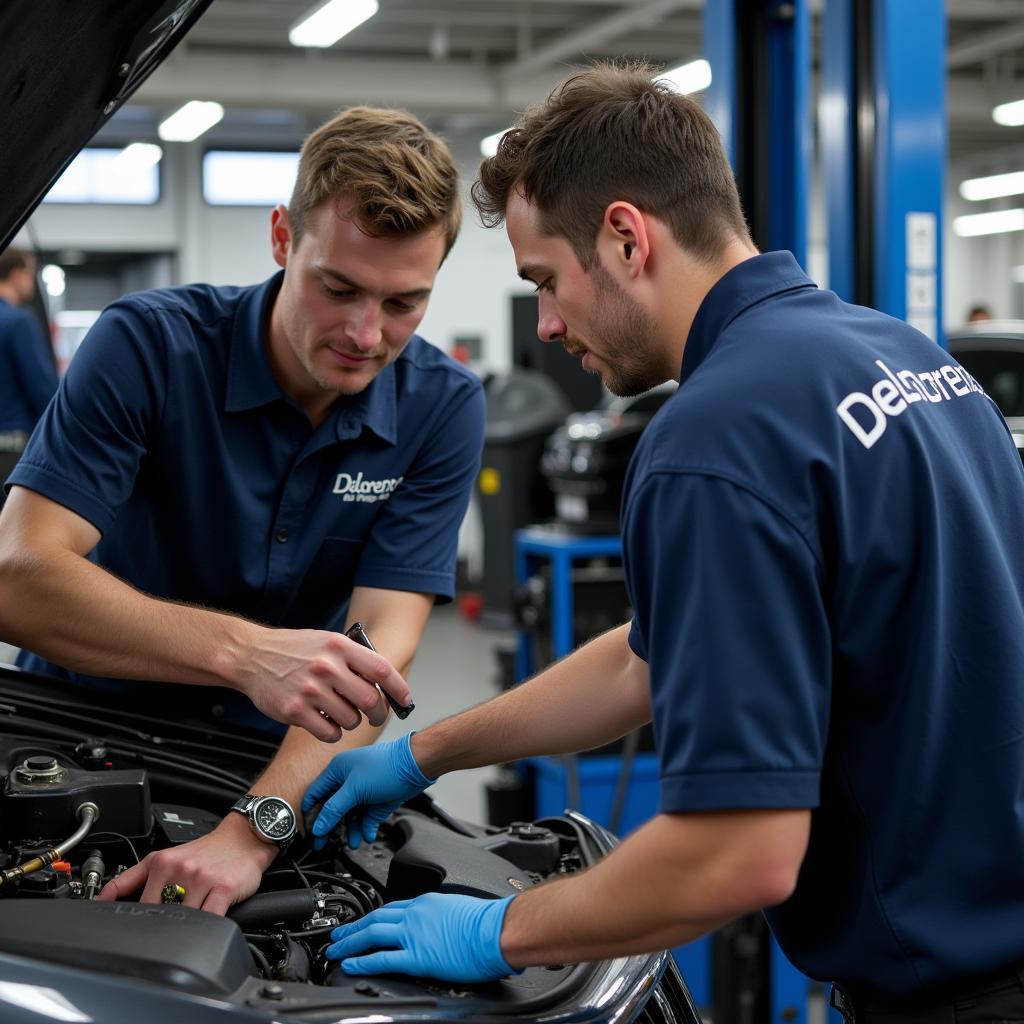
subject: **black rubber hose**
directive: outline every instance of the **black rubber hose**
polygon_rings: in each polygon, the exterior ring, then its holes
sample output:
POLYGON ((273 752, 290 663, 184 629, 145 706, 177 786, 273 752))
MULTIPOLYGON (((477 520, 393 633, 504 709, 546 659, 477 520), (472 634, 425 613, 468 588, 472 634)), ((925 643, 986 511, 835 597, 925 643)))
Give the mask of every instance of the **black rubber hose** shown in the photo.
POLYGON ((309 888, 266 893, 258 893, 246 900, 230 908, 227 912, 227 917, 233 920, 246 932, 275 925, 306 921, 312 918, 317 908, 316 894, 309 888))

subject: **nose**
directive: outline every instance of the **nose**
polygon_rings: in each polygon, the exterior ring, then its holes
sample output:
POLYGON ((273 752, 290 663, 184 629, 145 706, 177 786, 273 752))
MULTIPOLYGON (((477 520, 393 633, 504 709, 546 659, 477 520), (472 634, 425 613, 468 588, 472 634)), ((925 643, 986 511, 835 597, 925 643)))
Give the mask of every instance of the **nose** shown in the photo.
POLYGON ((554 307, 549 297, 542 294, 539 301, 537 334, 542 342, 554 342, 563 340, 567 332, 567 326, 554 307))
POLYGON ((358 309, 352 311, 353 315, 346 325, 346 336, 360 351, 369 351, 379 345, 382 337, 382 323, 380 306, 370 301, 361 304, 358 309))

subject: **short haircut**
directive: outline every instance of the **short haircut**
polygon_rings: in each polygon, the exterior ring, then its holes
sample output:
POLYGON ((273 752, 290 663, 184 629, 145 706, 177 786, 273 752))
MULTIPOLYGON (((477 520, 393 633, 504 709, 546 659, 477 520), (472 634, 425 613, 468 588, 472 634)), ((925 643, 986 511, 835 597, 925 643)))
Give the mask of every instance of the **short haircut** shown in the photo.
POLYGON ((325 201, 354 202, 358 227, 372 237, 401 237, 440 227, 445 234, 447 255, 456 239, 461 223, 461 200, 457 170, 446 143, 405 110, 353 107, 337 114, 308 137, 302 147, 297 179, 287 211, 296 244, 307 230, 311 213, 325 201))
POLYGON ((32 266, 34 262, 32 255, 25 250, 11 246, 0 252, 0 281, 6 281, 14 271, 32 266))
POLYGON ((678 244, 699 259, 712 262, 732 239, 750 240, 734 178, 714 124, 697 103, 654 78, 659 72, 647 63, 602 62, 563 79, 544 103, 526 111, 517 123, 501 137, 496 155, 484 160, 470 194, 485 226, 493 227, 503 222, 511 191, 519 191, 538 211, 543 232, 567 239, 584 269, 596 263, 596 239, 608 204, 621 199, 666 222, 678 244))

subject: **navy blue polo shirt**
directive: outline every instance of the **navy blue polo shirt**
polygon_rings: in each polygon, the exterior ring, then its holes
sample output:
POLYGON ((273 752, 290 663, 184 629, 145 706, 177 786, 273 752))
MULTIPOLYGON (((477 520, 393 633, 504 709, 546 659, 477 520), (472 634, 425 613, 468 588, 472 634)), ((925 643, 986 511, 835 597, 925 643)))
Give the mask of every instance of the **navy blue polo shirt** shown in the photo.
POLYGON ((29 312, 0 299, 0 431, 21 431, 30 433, 57 388, 58 380, 53 361, 45 354, 47 342, 37 318, 29 312))
MULTIPOLYGON (((150 595, 229 611, 276 627, 342 629, 351 589, 358 586, 427 593, 446 601, 453 597, 457 536, 479 464, 485 404, 477 377, 418 336, 358 395, 339 398, 317 430, 279 387, 267 359, 264 324, 282 277, 280 273, 258 287, 241 288, 198 285, 129 295, 104 311, 71 363, 58 392, 9 481, 52 498, 92 523, 103 536, 89 558, 150 595)), ((20 663, 34 670, 60 671, 31 654, 20 663)), ((73 679, 98 682, 72 672, 73 679)))
POLYGON ((1024 470, 997 407, 948 353, 906 324, 817 289, 788 253, 769 253, 740 264, 721 279, 703 301, 687 339, 679 389, 647 427, 629 469, 623 516, 625 565, 635 615, 629 644, 649 664, 663 813, 755 808, 813 808, 811 838, 794 896, 766 914, 783 949, 805 974, 865 993, 907 995, 1024 960, 1024 470))

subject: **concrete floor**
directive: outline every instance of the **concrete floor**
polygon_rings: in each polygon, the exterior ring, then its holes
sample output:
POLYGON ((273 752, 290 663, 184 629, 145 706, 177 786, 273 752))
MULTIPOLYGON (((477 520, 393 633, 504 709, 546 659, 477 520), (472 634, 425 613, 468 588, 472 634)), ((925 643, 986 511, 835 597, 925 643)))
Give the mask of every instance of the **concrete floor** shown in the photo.
MULTIPOLYGON (((512 634, 486 629, 468 622, 456 609, 454 603, 435 608, 428 621, 419 651, 408 678, 417 707, 412 716, 404 722, 393 716, 383 735, 385 739, 397 737, 410 730, 421 730, 432 723, 489 698, 497 693, 497 664, 494 654, 494 644, 512 634)), ((486 768, 444 776, 430 792, 449 814, 482 824, 486 820, 486 802, 484 787, 494 770, 486 768)), ((13 661, 17 653, 16 648, 0 642, 0 662, 13 661)))
MULTIPOLYGON (((468 622, 452 604, 434 608, 428 621, 419 650, 407 680, 413 693, 416 711, 404 722, 393 716, 382 736, 386 739, 401 735, 411 729, 419 730, 439 720, 494 696, 498 691, 498 668, 493 645, 512 634, 482 628, 468 622)), ((484 768, 443 776, 430 791, 435 800, 456 817, 482 823, 486 821, 485 783, 494 775, 494 769, 484 768)))

